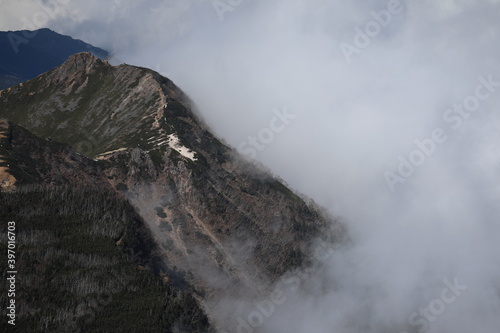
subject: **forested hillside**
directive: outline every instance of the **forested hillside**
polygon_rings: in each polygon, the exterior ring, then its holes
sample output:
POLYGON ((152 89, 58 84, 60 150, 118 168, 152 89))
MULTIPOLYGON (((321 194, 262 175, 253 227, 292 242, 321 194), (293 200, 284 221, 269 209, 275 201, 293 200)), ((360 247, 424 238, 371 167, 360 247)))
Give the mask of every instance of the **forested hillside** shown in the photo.
MULTIPOLYGON (((163 265, 157 255, 154 243, 140 218, 126 200, 96 187, 84 187, 76 188, 67 186, 48 188, 40 186, 26 186, 9 193, 0 192, 0 221, 16 221, 17 243, 17 316, 16 324, 18 332, 209 332, 209 326, 207 318, 192 295, 192 290, 186 290, 180 273, 163 265)), ((1 223, 2 247, 7 248, 7 223, 1 223)), ((0 302, 6 305, 6 293, 1 293, 0 302)))

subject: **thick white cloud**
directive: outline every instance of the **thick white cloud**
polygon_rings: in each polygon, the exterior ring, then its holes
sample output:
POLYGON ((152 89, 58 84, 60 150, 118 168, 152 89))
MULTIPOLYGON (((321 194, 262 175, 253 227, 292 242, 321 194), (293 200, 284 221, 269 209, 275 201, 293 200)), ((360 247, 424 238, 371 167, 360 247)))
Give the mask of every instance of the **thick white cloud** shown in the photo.
MULTIPOLYGON (((453 281, 455 277, 468 288, 429 324, 429 332, 491 332, 499 329, 500 250, 497 244, 500 234, 498 223, 500 191, 500 86, 480 88, 481 99, 476 111, 450 114, 447 110, 465 102, 473 110, 477 86, 490 76, 494 82, 500 82, 498 56, 500 49, 499 1, 420 1, 402 0, 399 6, 390 7, 391 1, 281 0, 255 1, 231 1, 233 10, 224 12, 222 21, 211 1, 70 1, 67 6, 74 15, 61 14, 48 22, 47 26, 114 51, 116 61, 152 67, 169 76, 191 96, 212 128, 232 145, 249 148, 249 136, 261 136, 266 143, 256 157, 293 186, 344 218, 352 231, 354 245, 331 256, 327 279, 337 285, 317 297, 312 293, 279 306, 264 323, 267 331, 278 332, 415 332, 424 326, 409 323, 410 316, 416 312, 415 320, 426 318, 417 312, 439 298, 445 287, 443 280, 453 281), (420 147, 414 142, 429 139, 437 128, 447 139, 435 147, 403 182, 395 184, 395 192, 391 191, 384 177, 386 171, 397 173, 400 159, 418 158, 420 147), (282 130, 273 131, 273 140, 264 135, 276 113, 285 109, 295 116, 282 130), (341 48, 346 42, 356 48, 355 27, 373 29, 369 43, 359 36, 357 50, 348 62, 341 48), (377 26, 372 10, 382 16, 389 7, 393 9, 390 20, 377 26)), ((33 17, 35 8, 16 1, 2 1, 1 29, 16 29, 23 26, 15 17, 33 17)), ((317 287, 322 274, 307 280, 317 287)))

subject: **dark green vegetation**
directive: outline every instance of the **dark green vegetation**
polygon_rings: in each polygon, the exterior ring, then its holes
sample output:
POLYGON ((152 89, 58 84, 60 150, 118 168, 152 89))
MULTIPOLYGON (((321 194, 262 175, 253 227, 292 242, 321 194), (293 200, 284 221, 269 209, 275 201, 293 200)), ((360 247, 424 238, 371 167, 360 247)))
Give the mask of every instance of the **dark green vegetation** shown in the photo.
POLYGON ((48 29, 41 29, 33 31, 18 31, 0 32, 0 65, 0 90, 13 86, 19 83, 35 77, 61 64, 71 55, 79 52, 88 51, 101 58, 107 58, 109 55, 107 51, 95 47, 80 40, 76 40, 68 36, 61 35, 48 29))
MULTIPOLYGON (((163 282, 160 278, 161 271, 169 271, 161 262, 153 242, 143 222, 126 200, 96 187, 57 187, 48 189, 40 186, 24 186, 11 193, 0 192, 1 247, 6 249, 7 221, 16 221, 17 243, 16 265, 18 276, 16 297, 17 309, 16 328, 21 332, 210 332, 208 320, 194 298, 192 290, 184 290, 177 284, 163 282)), ((6 293, 1 293, 0 304, 6 304, 6 293)), ((2 278, 7 277, 4 264, 2 278)))

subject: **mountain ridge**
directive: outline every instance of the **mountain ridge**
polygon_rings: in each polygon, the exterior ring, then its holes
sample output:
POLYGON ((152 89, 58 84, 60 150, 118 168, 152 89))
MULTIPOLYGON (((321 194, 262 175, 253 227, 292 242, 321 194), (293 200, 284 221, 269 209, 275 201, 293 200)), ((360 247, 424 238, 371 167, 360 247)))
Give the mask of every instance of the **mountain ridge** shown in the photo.
POLYGON ((29 104, 46 109, 48 113, 41 119, 29 119, 29 114, 23 113, 24 105, 18 104, 11 108, 4 108, 3 113, 10 119, 28 128, 38 135, 69 143, 86 155, 92 157, 117 149, 139 146, 145 149, 153 149, 156 142, 147 141, 154 135, 156 140, 167 141, 167 135, 171 130, 161 123, 163 112, 169 101, 173 102, 171 106, 172 111, 179 113, 186 112, 186 106, 190 103, 185 95, 169 80, 150 70, 134 66, 122 65, 115 67, 85 52, 70 56, 64 64, 31 81, 30 87, 25 88, 23 84, 8 89, 0 93, 8 95, 28 92, 30 98, 29 104), (43 121, 62 121, 62 125, 54 130, 43 121), (78 135, 67 138, 68 131, 75 131, 78 135), (79 141, 81 137, 88 137, 86 142, 79 141), (134 136, 135 132, 140 132, 141 136, 134 136), (126 90, 127 96, 121 99, 126 90), (77 147, 86 144, 88 147, 77 147))
POLYGON ((97 174, 131 203, 153 236, 165 263, 174 270, 179 272, 194 289, 212 321, 230 330, 236 323, 219 323, 217 313, 211 312, 212 305, 225 298, 253 299, 269 289, 272 283, 289 272, 313 264, 315 247, 319 239, 329 244, 341 242, 345 235, 344 227, 327 214, 325 210, 295 193, 269 173, 258 168, 210 133, 197 114, 191 101, 173 82, 148 69, 126 65, 112 66, 88 53, 81 53, 72 56, 62 65, 32 80, 0 92, 0 115, 26 128, 42 138, 68 144, 90 159, 97 169, 97 174))

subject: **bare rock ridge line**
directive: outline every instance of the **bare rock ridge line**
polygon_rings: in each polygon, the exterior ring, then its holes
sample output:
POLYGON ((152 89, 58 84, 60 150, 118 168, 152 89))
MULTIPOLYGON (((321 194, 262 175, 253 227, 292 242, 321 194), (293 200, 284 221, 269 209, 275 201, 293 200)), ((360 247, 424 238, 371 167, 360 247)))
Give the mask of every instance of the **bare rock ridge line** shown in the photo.
MULTIPOLYGON (((84 159, 89 168, 78 171, 114 187, 125 196, 144 220, 161 250, 162 257, 166 265, 184 273, 185 280, 197 290, 199 301, 210 302, 225 296, 237 297, 241 294, 258 293, 268 284, 292 270, 311 264, 318 239, 331 243, 340 241, 344 234, 343 227, 312 202, 288 189, 282 182, 243 159, 237 153, 214 136, 193 111, 193 105, 186 95, 168 79, 148 69, 126 65, 114 66, 87 53, 80 53, 71 57, 62 65, 34 79, 0 92, 0 116, 16 123, 51 143, 60 142, 71 146, 83 156, 74 153, 72 158, 84 159)), ((69 174, 65 178, 71 179, 71 167, 63 164, 69 174)), ((71 158, 60 153, 61 160, 66 161, 71 158)), ((54 170, 63 170, 62 165, 54 170)))

